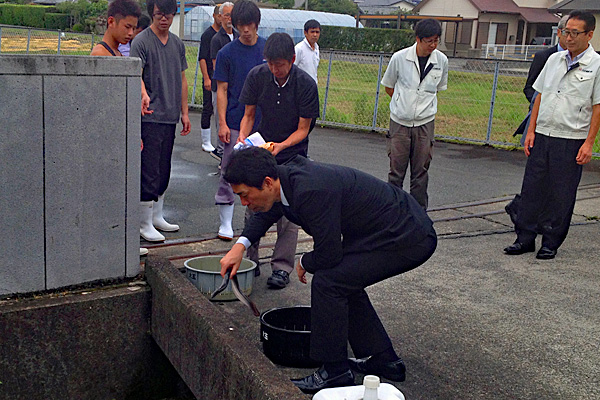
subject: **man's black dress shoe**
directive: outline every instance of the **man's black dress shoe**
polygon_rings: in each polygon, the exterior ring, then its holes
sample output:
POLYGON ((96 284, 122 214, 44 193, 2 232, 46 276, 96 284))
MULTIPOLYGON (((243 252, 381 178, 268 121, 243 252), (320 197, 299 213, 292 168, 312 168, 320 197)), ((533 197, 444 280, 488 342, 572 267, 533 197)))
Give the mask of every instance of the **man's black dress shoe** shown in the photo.
POLYGON ((520 255, 529 252, 534 252, 535 250, 535 244, 534 242, 527 244, 522 243, 518 242, 515 242, 509 246, 505 248, 504 247, 504 252, 509 255, 520 255))
POLYGON ((330 376, 326 370, 322 367, 321 367, 311 375, 300 379, 294 379, 290 380, 303 392, 309 394, 313 394, 322 389, 336 387, 351 386, 355 385, 354 374, 349 369, 345 372, 336 376, 330 376))
POLYGON ((405 374, 406 370, 405 365, 402 359, 386 363, 373 363, 369 358, 365 359, 360 359, 350 358, 349 360, 350 368, 355 371, 363 374, 376 375, 395 382, 401 382, 405 381, 405 374))
POLYGON ((557 252, 557 251, 544 246, 542 246, 538 252, 536 256, 537 259, 552 259, 556 256, 557 252))

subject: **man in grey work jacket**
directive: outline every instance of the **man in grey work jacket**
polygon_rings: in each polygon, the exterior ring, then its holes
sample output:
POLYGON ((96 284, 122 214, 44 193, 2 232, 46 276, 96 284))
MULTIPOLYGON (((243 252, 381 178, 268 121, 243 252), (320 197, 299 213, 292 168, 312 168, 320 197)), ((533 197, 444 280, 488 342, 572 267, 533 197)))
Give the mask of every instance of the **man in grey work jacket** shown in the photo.
POLYGON ((428 171, 432 157, 434 138, 434 120, 437 109, 437 92, 447 89, 448 65, 447 57, 437 49, 442 29, 438 21, 431 19, 420 20, 415 28, 416 42, 413 46, 396 52, 392 57, 381 83, 390 97, 390 128, 387 137, 388 155, 390 159, 390 168, 388 179, 390 183, 402 188, 404 179, 409 162, 411 171, 410 184, 410 193, 425 210, 428 205, 428 171))

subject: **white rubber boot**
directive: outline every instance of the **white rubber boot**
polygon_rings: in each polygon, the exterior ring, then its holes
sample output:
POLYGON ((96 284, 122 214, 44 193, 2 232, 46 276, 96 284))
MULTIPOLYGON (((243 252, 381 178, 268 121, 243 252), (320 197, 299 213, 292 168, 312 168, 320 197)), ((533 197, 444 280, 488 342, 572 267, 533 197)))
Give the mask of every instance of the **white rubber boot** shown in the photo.
POLYGON ((148 252, 149 252, 147 248, 144 248, 140 247, 140 256, 144 256, 148 254, 148 252))
POLYGON ((211 143, 211 129, 201 129, 202 146, 202 150, 206 152, 211 152, 215 150, 215 149, 211 143))
POLYGON ((174 232, 180 229, 179 225, 175 224, 170 224, 164 219, 163 212, 164 198, 164 194, 158 197, 158 201, 153 203, 153 216, 152 221, 155 228, 162 231, 169 232, 174 232))
POLYGON ((153 242, 161 242, 165 240, 165 237, 159 232, 155 228, 152 223, 153 215, 153 201, 141 201, 140 204, 141 208, 140 229, 140 234, 145 240, 153 242))
POLYGON ((234 210, 234 204, 230 205, 218 205, 219 209, 221 226, 220 224, 218 234, 218 238, 229 241, 233 239, 233 234, 232 221, 234 210))

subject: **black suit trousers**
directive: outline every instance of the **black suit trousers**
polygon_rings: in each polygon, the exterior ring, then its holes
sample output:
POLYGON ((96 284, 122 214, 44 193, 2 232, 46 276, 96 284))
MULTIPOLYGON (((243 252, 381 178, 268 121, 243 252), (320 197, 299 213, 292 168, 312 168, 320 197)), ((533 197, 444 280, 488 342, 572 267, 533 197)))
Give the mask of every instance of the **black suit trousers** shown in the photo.
POLYGON ((543 236, 542 245, 554 250, 558 249, 566 237, 569 229, 576 198, 577 190, 582 174, 582 166, 576 163, 576 157, 580 148, 585 140, 567 139, 550 137, 536 133, 533 147, 527 161, 521 191, 521 204, 516 223, 517 240, 522 243, 529 243, 534 240, 539 226, 543 236))
MULTIPOLYGON (((362 358, 376 354, 392 347, 391 341, 370 301, 365 288, 383 280, 411 270, 419 266, 429 259, 435 250, 437 243, 437 238, 432 228, 432 233, 417 245, 407 248, 390 251, 378 250, 367 252, 344 254, 342 262, 333 268, 317 270, 312 279, 311 302, 311 325, 310 356, 317 362, 338 362, 348 359, 347 346, 349 342, 356 358, 362 358)), ((398 312, 402 312, 402 301, 399 297, 397 304, 398 312)))

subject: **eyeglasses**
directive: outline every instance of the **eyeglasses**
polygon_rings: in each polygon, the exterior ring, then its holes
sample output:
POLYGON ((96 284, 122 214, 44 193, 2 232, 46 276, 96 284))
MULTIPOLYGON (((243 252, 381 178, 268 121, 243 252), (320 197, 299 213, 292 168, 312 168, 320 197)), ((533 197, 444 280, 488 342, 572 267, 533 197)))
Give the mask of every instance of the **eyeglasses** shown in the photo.
POLYGON ((163 17, 167 19, 167 20, 172 18, 174 17, 174 13, 166 13, 158 12, 151 15, 155 18, 159 19, 159 20, 163 18, 163 17))
POLYGON ((589 32, 590 31, 575 31, 565 30, 561 30, 561 35, 565 37, 568 36, 569 36, 574 39, 578 37, 581 33, 582 34, 589 32))
POLYGON ((439 37, 432 39, 421 39, 421 41, 428 45, 434 44, 438 44, 440 41, 439 37))

